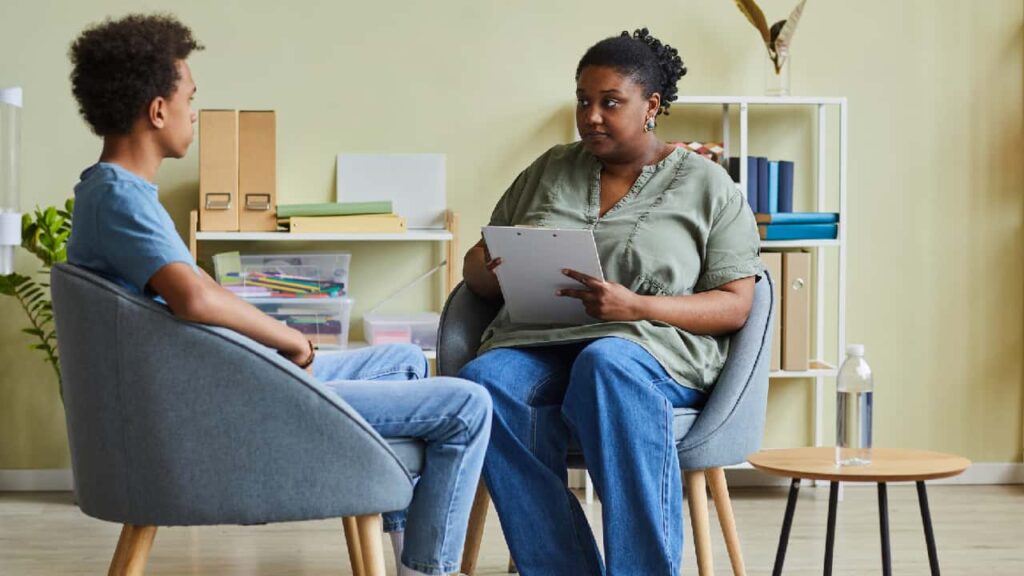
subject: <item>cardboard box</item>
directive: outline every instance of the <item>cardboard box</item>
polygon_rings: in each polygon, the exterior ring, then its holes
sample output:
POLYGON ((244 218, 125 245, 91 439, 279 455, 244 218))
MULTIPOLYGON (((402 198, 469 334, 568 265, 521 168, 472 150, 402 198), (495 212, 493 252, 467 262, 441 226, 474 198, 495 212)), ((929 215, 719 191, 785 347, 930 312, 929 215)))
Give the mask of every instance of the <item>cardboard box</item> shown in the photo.
POLYGON ((200 182, 199 227, 200 231, 239 231, 238 191, 238 113, 234 110, 200 110, 199 117, 200 182))
POLYGON ((238 117, 238 167, 239 231, 273 231, 277 230, 276 213, 277 174, 276 169, 276 115, 274 111, 240 111, 238 117))
POLYGON ((776 371, 781 370, 782 346, 781 324, 782 320, 782 286, 783 282, 782 261, 782 253, 776 252, 764 252, 760 256, 773 282, 773 290, 772 295, 775 313, 772 320, 772 343, 770 359, 770 371, 776 371))
POLYGON ((783 316, 782 335, 783 339, 782 354, 782 369, 788 371, 803 371, 809 369, 811 285, 810 279, 811 255, 805 252, 784 252, 783 257, 783 284, 782 288, 783 316))

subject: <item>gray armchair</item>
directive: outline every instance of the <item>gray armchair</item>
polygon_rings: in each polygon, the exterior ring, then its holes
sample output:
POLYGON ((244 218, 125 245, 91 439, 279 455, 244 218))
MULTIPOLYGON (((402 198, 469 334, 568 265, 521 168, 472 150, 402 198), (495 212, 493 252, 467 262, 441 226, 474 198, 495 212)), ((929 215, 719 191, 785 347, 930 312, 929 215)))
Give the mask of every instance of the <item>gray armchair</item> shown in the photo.
MULTIPOLYGON (((684 475, 700 575, 713 574, 706 485, 710 486, 735 574, 746 574, 723 467, 744 462, 748 455, 758 450, 762 439, 767 401, 769 353, 771 346, 771 320, 775 313, 772 295, 773 280, 766 272, 756 285, 752 309, 743 328, 732 336, 727 361, 705 406, 699 411, 691 409, 676 409, 674 423, 680 465, 684 475)), ((476 355, 482 333, 498 311, 498 305, 481 299, 461 284, 450 295, 441 318, 437 364, 439 375, 454 375, 476 355)), ((490 496, 481 481, 471 516, 461 571, 474 574, 490 496)), ((567 463, 572 468, 585 468, 581 452, 571 449, 567 463)))
POLYGON ((422 465, 422 445, 410 439, 383 440, 354 410, 310 376, 270 350, 230 330, 180 321, 154 300, 129 294, 114 284, 82 268, 64 264, 54 266, 51 277, 71 458, 79 505, 86 515, 124 525, 111 565, 110 574, 142 574, 157 526, 264 523, 342 517, 355 570, 370 575, 384 574, 379 512, 406 508, 412 496, 412 476, 422 465))

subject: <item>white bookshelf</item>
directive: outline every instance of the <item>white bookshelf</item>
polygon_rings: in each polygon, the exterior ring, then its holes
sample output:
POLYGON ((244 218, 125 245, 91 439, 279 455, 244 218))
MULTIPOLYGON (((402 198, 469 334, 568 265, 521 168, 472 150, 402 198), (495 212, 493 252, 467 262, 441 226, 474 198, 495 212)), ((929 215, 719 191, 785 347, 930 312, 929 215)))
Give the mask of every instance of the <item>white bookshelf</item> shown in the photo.
MULTIPOLYGON (((444 229, 412 229, 402 233, 313 233, 297 234, 279 231, 257 232, 226 232, 198 231, 198 212, 193 210, 190 214, 189 247, 194 259, 198 256, 198 242, 317 242, 340 243, 389 242, 433 242, 444 243, 442 254, 446 263, 447 273, 444 277, 443 295, 442 302, 460 280, 458 249, 458 214, 453 211, 447 211, 444 229)), ((355 341, 349 340, 347 349, 357 349, 369 345, 364 341, 355 341)), ((424 350, 425 357, 432 360, 436 359, 436 351, 424 350)), ((336 352, 339 350, 325 349, 324 353, 336 352)))
POLYGON ((746 197, 748 142, 750 127, 750 109, 760 107, 796 107, 815 110, 817 131, 814 153, 815 186, 812 210, 823 210, 826 205, 830 180, 839 197, 835 199, 839 214, 838 239, 832 240, 761 241, 761 248, 767 250, 804 249, 815 254, 813 271, 815 296, 812 320, 815 336, 811 349, 811 361, 808 371, 774 371, 769 374, 772 379, 811 379, 814 383, 814 446, 822 446, 824 439, 825 380, 837 376, 837 363, 843 359, 845 347, 847 239, 848 103, 846 97, 695 96, 684 96, 672 103, 681 107, 702 105, 720 107, 725 156, 740 156, 740 189, 746 197), (826 327, 825 288, 830 285, 836 293, 835 349, 826 349, 826 327), (731 113, 738 110, 738 152, 730 138, 731 113), (837 274, 833 283, 829 282, 827 271, 829 258, 837 258, 837 274), (838 148, 838 166, 828 166, 828 154, 831 145, 838 148), (838 133, 829 130, 828 114, 832 111, 838 114, 838 133), (825 361, 826 357, 832 357, 835 361, 825 361))
POLYGON ((394 241, 425 241, 444 242, 451 241, 453 237, 451 232, 442 229, 434 230, 421 229, 408 231, 403 233, 373 233, 351 234, 315 233, 294 234, 287 232, 196 232, 196 240, 205 241, 269 241, 273 242, 286 241, 324 241, 343 242, 394 241))

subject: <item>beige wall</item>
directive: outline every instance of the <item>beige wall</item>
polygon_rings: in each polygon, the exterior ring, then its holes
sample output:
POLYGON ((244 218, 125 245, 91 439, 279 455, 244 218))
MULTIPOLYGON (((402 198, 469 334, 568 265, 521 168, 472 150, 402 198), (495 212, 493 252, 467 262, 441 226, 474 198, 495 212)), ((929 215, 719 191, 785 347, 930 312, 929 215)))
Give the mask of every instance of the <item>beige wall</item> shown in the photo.
MULTIPOLYGON (((649 24, 656 35, 679 48, 691 71, 679 87, 685 94, 759 94, 763 87, 763 56, 753 30, 729 0, 653 0, 640 9, 606 1, 295 2, 181 1, 172 4, 130 1, 61 2, 6 0, 0 4, 0 85, 24 86, 23 180, 25 205, 58 203, 68 196, 80 170, 96 159, 99 144, 78 118, 68 87, 67 45, 86 23, 131 10, 173 8, 209 48, 192 59, 200 107, 272 108, 278 110, 280 194, 283 202, 324 201, 333 198, 333 156, 340 151, 443 152, 448 155, 449 204, 462 214, 463 249, 469 245, 497 197, 520 169, 547 147, 570 137, 574 65, 587 45, 622 29, 649 24)), ((1022 278, 1022 5, 1018 0, 863 2, 810 1, 794 45, 792 90, 797 95, 847 95, 850 105, 848 341, 864 342, 876 374, 876 443, 956 451, 978 461, 1020 462, 1022 449, 1022 361, 1024 322, 1022 278)), ((51 372, 27 348, 19 309, 9 300, 1 300, 0 320, 0 468, 67 467, 62 413, 51 372)), ((358 315, 400 279, 414 278, 435 256, 427 246, 355 247, 353 287, 358 315)), ((806 444, 810 433, 811 385, 803 380, 772 382, 768 445, 806 444)), ((164 200, 182 231, 196 202, 196 149, 184 161, 167 161, 158 179, 164 200)), ((804 116, 763 115, 758 151, 781 157, 809 130, 804 116)), ((762 0, 771 20, 783 16, 796 0, 762 0)), ((667 137, 687 138, 685 112, 663 126, 667 137)), ((426 290, 405 305, 422 306, 433 297, 426 290)), ((30 271, 35 262, 24 256, 21 270, 30 271)))

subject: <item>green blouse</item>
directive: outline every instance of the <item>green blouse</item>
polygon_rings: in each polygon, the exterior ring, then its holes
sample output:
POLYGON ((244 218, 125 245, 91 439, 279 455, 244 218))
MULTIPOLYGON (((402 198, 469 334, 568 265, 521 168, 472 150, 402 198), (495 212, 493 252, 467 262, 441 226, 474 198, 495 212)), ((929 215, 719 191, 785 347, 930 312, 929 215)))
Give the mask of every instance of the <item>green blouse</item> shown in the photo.
MULTIPOLYGON (((579 143, 553 147, 522 172, 497 203, 489 225, 592 229, 606 280, 617 282, 642 295, 685 295, 712 289, 732 281, 762 273, 756 222, 743 196, 722 167, 696 154, 678 148, 656 165, 646 166, 627 194, 603 216, 599 216, 601 164, 579 143)), ((727 354, 729 338, 695 335, 664 322, 616 321, 569 327, 512 323, 504 308, 483 334, 480 354, 493 348, 535 346, 611 337, 625 338, 644 347, 679 384, 704 391, 713 386, 727 354)))

